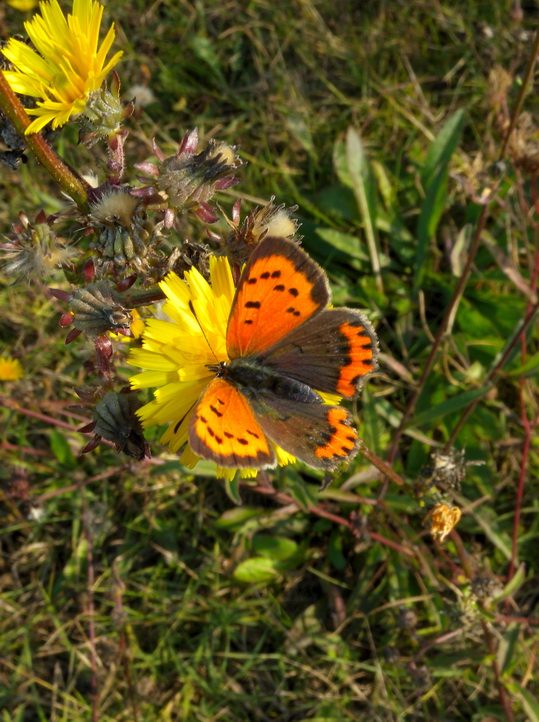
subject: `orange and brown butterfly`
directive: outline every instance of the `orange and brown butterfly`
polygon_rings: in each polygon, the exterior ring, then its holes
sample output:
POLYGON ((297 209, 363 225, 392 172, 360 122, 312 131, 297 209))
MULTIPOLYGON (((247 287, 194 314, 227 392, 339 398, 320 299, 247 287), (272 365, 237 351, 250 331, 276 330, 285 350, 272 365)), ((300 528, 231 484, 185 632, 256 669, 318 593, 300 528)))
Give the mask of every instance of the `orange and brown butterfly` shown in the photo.
MULTIPOLYGON (((340 462, 350 460, 358 450, 359 440, 350 412, 343 407, 325 401, 325 395, 349 400, 357 397, 362 382, 376 367, 377 340, 370 323, 357 310, 329 308, 331 297, 325 272, 298 246, 287 238, 267 237, 255 248, 240 277, 229 311, 225 334, 219 339, 213 331, 215 326, 201 320, 219 316, 223 307, 200 305, 201 293, 189 299, 179 285, 165 291, 169 299, 189 307, 192 321, 200 325, 203 334, 193 338, 191 354, 199 360, 197 344, 205 345, 205 377, 195 380, 189 371, 184 371, 186 393, 192 402, 178 398, 177 418, 162 438, 172 446, 187 439, 191 452, 224 468, 257 469, 273 467, 283 459, 282 450, 315 468, 334 470, 340 462)), ((173 396, 171 388, 162 400, 158 397, 140 411, 143 424, 162 423, 172 412, 173 396)), ((150 354, 158 352, 158 329, 150 324, 145 336, 145 348, 150 354)), ((131 362, 144 368, 153 368, 149 357, 143 358, 134 351, 131 362)), ((134 386, 150 385, 151 379, 141 374, 132 380, 134 386)), ((201 279, 189 279, 190 286, 200 284, 201 279)), ((163 354, 169 360, 172 353, 169 347, 163 354)), ((169 376, 169 386, 173 385, 173 376, 169 376)))

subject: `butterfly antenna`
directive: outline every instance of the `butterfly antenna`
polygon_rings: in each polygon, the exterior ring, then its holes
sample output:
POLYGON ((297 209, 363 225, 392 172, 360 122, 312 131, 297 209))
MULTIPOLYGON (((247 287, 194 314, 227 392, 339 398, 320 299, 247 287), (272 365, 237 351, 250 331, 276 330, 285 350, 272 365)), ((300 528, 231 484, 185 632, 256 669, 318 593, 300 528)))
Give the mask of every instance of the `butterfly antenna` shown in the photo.
POLYGON ((204 337, 212 354, 214 355, 216 362, 218 362, 218 358, 213 349, 206 334, 202 325, 199 320, 197 315, 193 304, 191 300, 188 303, 190 309, 197 322, 204 337))

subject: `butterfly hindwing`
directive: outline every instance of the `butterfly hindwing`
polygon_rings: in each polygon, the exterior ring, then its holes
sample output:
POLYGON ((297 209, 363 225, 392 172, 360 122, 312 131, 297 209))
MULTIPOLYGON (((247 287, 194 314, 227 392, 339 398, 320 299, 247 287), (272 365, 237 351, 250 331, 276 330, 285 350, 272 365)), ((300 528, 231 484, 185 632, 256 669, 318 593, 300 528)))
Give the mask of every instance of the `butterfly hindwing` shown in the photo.
POLYGON ((207 387, 195 407, 189 430, 189 445, 196 454, 223 467, 252 468, 274 467, 276 463, 274 451, 255 416, 252 408, 242 393, 222 378, 215 378, 207 387))
POLYGON ((350 309, 326 309, 290 333, 271 347, 261 358, 261 363, 285 376, 305 383, 318 391, 337 394, 347 399, 357 396, 358 390, 364 377, 376 368, 377 343, 375 334, 369 322, 357 311, 350 309))
POLYGON ((227 331, 227 348, 230 359, 248 356, 264 351, 325 308, 329 302, 330 293, 324 272, 305 252, 294 243, 284 238, 267 236, 254 250, 241 276, 231 310, 227 331))
POLYGON ((294 456, 312 467, 329 471, 334 470, 340 462, 349 461, 355 456, 359 447, 359 439, 357 431, 352 425, 351 415, 345 408, 321 403, 300 403, 260 391, 256 393, 251 402, 258 421, 268 438, 294 456))

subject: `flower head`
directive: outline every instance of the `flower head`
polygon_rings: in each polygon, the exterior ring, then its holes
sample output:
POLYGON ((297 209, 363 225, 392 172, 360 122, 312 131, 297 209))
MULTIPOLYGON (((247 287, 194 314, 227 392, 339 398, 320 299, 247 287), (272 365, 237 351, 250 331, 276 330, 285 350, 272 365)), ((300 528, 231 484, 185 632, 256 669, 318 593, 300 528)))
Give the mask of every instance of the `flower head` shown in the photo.
POLYGON ((134 165, 142 174, 138 179, 150 185, 135 190, 134 194, 149 198, 154 202, 160 203, 165 209, 164 225, 168 228, 172 227, 176 216, 191 210, 206 223, 215 223, 218 217, 209 202, 216 191, 228 189, 239 181, 233 175, 243 164, 237 153, 237 148, 211 139, 203 151, 196 153, 198 142, 198 133, 195 129, 185 135, 176 154, 167 158, 154 142, 153 147, 158 163, 142 162, 134 165))
POLYGON ((7 4, 12 7, 23 12, 31 10, 38 4, 38 0, 7 0, 7 4))
MULTIPOLYGON (((285 204, 275 205, 273 196, 264 207, 256 207, 241 223, 240 218, 241 199, 234 204, 231 220, 225 218, 232 231, 226 239, 227 253, 229 258, 240 265, 246 262, 257 244, 261 242, 267 235, 292 239, 296 233, 298 226, 297 221, 290 216, 297 209, 297 205, 286 209, 285 204)), ((219 242, 221 240, 219 236, 209 234, 212 239, 219 242)))
POLYGON ((76 248, 68 245, 66 239, 56 234, 52 227, 56 219, 55 215, 47 216, 40 210, 33 224, 23 211, 19 213, 19 222, 12 225, 13 237, 6 243, 0 243, 0 259, 3 271, 9 276, 14 275, 19 279, 25 277, 29 280, 43 279, 48 277, 58 268, 70 262, 76 253, 76 248))
POLYGON ((112 263, 117 271, 121 272, 130 267, 139 270, 148 270, 148 252, 157 240, 157 232, 151 237, 145 222, 145 216, 140 198, 133 197, 128 187, 110 185, 106 183, 90 192, 90 212, 88 220, 98 236, 91 246, 99 251, 100 256, 98 265, 106 267, 108 263, 112 263))
MULTIPOLYGON (((143 348, 131 350, 129 360, 131 364, 147 370, 132 377, 131 384, 134 389, 157 387, 153 400, 137 411, 144 427, 167 424, 168 426, 161 439, 174 453, 187 443, 190 423, 196 403, 215 374, 209 367, 229 360, 226 347, 226 330, 235 291, 230 265, 227 258, 210 256, 210 285, 195 268, 185 273, 185 280, 180 279, 175 273, 171 273, 159 284, 167 299, 162 309, 167 318, 147 319, 143 339, 143 348)), ((181 457, 182 462, 192 467, 199 459, 187 445, 181 457)), ((295 459, 277 446, 275 450, 279 464, 291 463, 295 459)), ((235 470, 219 470, 222 476, 235 474, 235 470)), ((244 476, 255 475, 254 470, 241 470, 244 476)))
POLYGON ((425 521, 429 526, 431 535, 434 539, 438 538, 442 543, 457 524, 461 517, 461 512, 460 508, 443 503, 436 503, 427 515, 425 521))
POLYGON ((15 68, 4 73, 14 92, 38 99, 36 108, 27 109, 28 114, 37 116, 27 129, 25 133, 37 133, 49 123, 55 128, 64 125, 71 117, 84 111, 89 95, 100 87, 107 75, 120 59, 122 53, 118 52, 106 63, 106 57, 112 45, 115 35, 114 25, 110 27, 100 47, 98 37, 104 7, 96 0, 73 0, 73 12, 65 17, 57 0, 49 0, 40 4, 41 15, 36 15, 25 24, 26 31, 35 48, 31 48, 20 40, 12 38, 2 52, 15 68))
POLYGON ((7 355, 0 355, 0 381, 8 381, 20 379, 23 375, 23 370, 20 362, 16 359, 14 359, 7 355))

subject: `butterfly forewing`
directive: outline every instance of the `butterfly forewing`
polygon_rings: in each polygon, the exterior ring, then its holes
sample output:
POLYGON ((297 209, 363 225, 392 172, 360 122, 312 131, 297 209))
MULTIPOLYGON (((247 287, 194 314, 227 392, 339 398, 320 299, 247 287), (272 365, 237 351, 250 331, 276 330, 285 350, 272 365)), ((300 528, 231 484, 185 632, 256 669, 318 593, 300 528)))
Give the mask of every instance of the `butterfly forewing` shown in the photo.
POLYGON ((270 368, 288 377, 305 383, 318 391, 338 394, 347 399, 355 397, 364 377, 376 368, 377 343, 375 334, 369 322, 357 311, 350 309, 325 309, 313 319, 298 327, 264 353, 261 362, 270 368))
POLYGON ((330 298, 326 277, 318 265, 298 246, 285 238, 267 237, 257 247, 251 256, 241 276, 232 307, 227 330, 227 349, 230 359, 256 354, 267 349, 326 307, 330 298))
POLYGON ((224 467, 251 468, 260 468, 276 466, 275 455, 272 447, 261 428, 249 403, 243 394, 225 380, 217 377, 209 385, 202 395, 196 406, 190 423, 189 436, 189 444, 195 453, 224 467))

